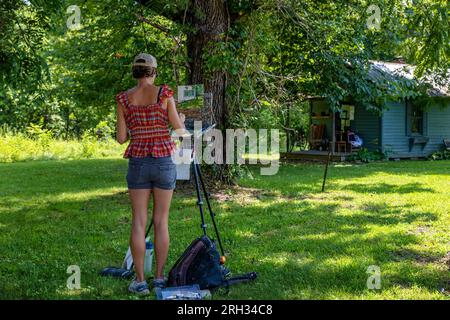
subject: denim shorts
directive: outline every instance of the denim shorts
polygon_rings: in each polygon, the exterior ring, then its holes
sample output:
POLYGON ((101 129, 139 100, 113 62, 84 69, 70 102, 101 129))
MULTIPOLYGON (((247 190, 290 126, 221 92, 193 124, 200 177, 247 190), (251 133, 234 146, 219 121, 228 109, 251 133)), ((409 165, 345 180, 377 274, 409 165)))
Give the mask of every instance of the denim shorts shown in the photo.
POLYGON ((148 156, 143 158, 137 158, 133 157, 129 159, 128 168, 128 172, 126 178, 129 189, 150 189, 157 188, 167 190, 171 190, 175 189, 176 183, 176 166, 172 160, 171 156, 155 158, 156 157, 148 156))

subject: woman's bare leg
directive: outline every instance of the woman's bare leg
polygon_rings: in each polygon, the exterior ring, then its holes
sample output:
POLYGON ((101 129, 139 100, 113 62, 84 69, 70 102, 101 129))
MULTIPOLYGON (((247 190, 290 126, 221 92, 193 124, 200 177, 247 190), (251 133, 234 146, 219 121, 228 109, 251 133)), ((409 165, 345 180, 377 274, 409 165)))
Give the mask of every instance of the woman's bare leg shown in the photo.
POLYGON ((130 243, 131 251, 135 267, 137 277, 136 281, 141 282, 145 280, 144 274, 144 270, 145 242, 145 230, 147 222, 148 207, 148 203, 151 192, 151 189, 129 189, 129 193, 132 206, 132 227, 130 239, 130 243))
POLYGON ((170 206, 173 193, 173 190, 166 190, 154 188, 153 201, 154 204, 153 209, 154 235, 155 254, 156 260, 155 279, 163 279, 164 275, 164 267, 167 259, 169 246, 169 242, 168 219, 170 206))

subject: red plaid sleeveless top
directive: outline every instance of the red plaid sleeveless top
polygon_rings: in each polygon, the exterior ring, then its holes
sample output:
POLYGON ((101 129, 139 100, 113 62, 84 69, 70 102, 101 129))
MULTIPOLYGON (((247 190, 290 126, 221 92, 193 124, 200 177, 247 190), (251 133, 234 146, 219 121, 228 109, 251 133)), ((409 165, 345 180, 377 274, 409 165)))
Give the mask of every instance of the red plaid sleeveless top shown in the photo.
POLYGON ((127 92, 122 92, 116 95, 116 101, 121 103, 125 109, 125 118, 127 127, 130 132, 130 142, 124 154, 124 158, 137 157, 139 158, 148 156, 159 157, 164 157, 169 156, 174 152, 176 147, 170 135, 168 124, 168 110, 162 107, 164 100, 173 96, 173 91, 166 85, 162 85, 160 91, 157 104, 141 105, 134 105, 129 103, 127 92))

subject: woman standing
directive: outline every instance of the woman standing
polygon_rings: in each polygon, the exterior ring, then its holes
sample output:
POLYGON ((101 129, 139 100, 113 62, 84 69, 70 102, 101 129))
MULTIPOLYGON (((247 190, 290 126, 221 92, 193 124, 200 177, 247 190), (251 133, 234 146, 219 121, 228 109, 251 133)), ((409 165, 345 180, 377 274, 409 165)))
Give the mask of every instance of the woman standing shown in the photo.
POLYGON ((175 145, 170 136, 169 123, 175 129, 184 129, 184 115, 178 115, 173 97, 173 92, 167 85, 157 86, 153 83, 157 74, 157 65, 156 60, 151 54, 141 53, 133 60, 132 75, 137 81, 137 86, 116 96, 117 104, 117 141, 122 144, 131 139, 123 157, 129 158, 128 171, 126 179, 132 207, 132 225, 130 241, 131 250, 137 276, 129 286, 129 291, 141 295, 149 294, 149 288, 144 276, 145 234, 149 198, 153 195, 154 242, 156 261, 155 276, 153 282, 154 287, 165 287, 164 268, 167 259, 169 244, 168 219, 171 201, 176 182, 176 168, 171 156, 175 149, 175 145))

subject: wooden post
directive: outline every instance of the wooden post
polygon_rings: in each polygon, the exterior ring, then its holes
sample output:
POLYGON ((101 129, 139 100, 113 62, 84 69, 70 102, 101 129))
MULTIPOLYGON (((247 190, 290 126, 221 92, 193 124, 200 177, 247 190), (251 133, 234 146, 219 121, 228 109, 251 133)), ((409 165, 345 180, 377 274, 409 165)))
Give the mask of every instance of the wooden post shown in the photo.
POLYGON ((336 118, 335 111, 333 110, 331 110, 332 114, 332 137, 331 142, 332 140, 331 151, 334 156, 335 152, 336 132, 335 124, 336 118))

